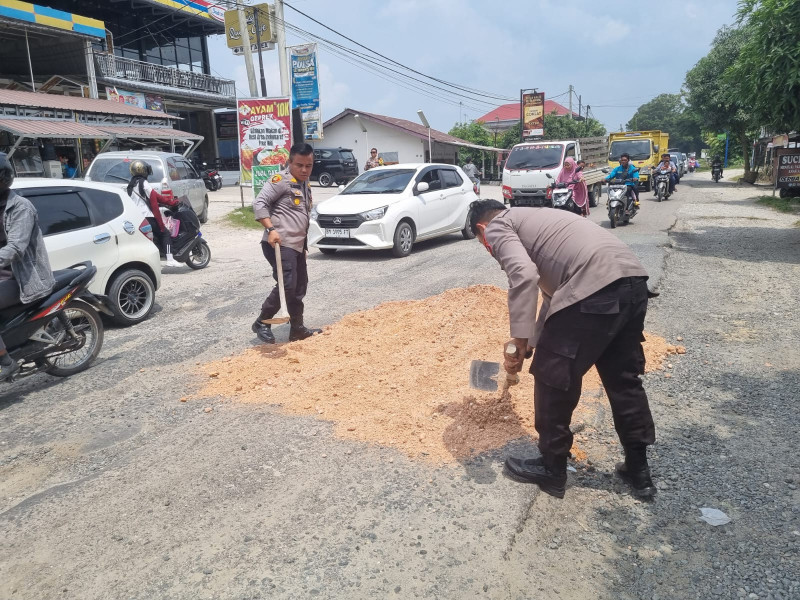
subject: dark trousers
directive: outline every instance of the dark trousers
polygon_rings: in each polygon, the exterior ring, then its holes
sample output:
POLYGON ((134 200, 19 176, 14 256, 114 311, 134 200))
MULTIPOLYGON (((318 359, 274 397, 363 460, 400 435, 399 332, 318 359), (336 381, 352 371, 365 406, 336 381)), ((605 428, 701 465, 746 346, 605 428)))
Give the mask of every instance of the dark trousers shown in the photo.
POLYGON ((645 278, 622 278, 585 299, 554 314, 546 321, 536 348, 530 371, 535 377, 534 401, 535 407, 535 426, 539 436, 539 448, 543 455, 566 456, 572 447, 573 436, 569 428, 572 414, 580 399, 583 375, 594 365, 597 369, 608 396, 617 433, 624 447, 649 445, 655 442, 654 424, 640 376, 644 372, 645 358, 642 346, 644 321, 647 308, 647 290, 645 278))
MULTIPOLYGON (((298 327, 303 325, 304 299, 307 291, 308 279, 306 259, 306 254, 287 247, 280 247, 284 284, 284 288, 287 305, 286 309, 291 318, 292 326, 298 327)), ((272 318, 280 308, 280 300, 278 286, 276 285, 263 303, 260 318, 262 320, 272 318)), ((269 243, 264 241, 262 245, 263 254, 272 268, 273 279, 278 280, 275 250, 269 243)))
POLYGON ((158 220, 153 217, 147 217, 146 219, 151 226, 154 237, 154 243, 159 249, 161 251, 166 254, 171 254, 171 235, 169 231, 160 227, 158 220), (155 241, 160 235, 161 242, 161 246, 155 241))
MULTIPOLYGON (((0 310, 18 304, 20 301, 20 291, 18 282, 14 279, 10 279, 8 280, 0 281, 0 310)), ((5 344, 0 336, 0 352, 6 349, 5 344)))

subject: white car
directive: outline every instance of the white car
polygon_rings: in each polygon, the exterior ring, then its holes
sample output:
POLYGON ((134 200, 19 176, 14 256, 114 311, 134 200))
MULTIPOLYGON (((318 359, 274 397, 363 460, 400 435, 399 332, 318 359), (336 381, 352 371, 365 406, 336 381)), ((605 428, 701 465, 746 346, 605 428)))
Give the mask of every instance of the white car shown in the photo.
POLYGON ((125 192, 116 186, 78 180, 31 178, 17 178, 12 187, 19 194, 30 200, 37 210, 52 270, 64 269, 88 260, 98 269, 89 289, 94 295, 106 297, 114 313, 114 322, 124 325, 131 325, 146 319, 154 306, 155 294, 161 283, 161 268, 159 252, 152 240, 152 228, 125 192))
POLYGON ((313 208, 308 236, 309 244, 329 255, 339 249, 391 249, 396 257, 404 257, 410 253, 415 242, 460 231, 466 240, 474 237, 468 225, 469 206, 477 197, 471 181, 459 167, 445 164, 399 164, 390 166, 374 168, 360 175, 335 196, 313 208))

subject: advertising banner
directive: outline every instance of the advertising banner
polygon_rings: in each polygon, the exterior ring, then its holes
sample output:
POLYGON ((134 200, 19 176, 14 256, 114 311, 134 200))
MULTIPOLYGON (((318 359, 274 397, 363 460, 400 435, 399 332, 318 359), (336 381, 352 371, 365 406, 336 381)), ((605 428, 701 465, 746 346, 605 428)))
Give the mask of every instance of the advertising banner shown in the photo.
POLYGON ((543 93, 525 93, 522 97, 522 137, 544 136, 544 121, 543 123, 545 94, 543 93))
POLYGON ((262 98, 258 99, 238 99, 237 104, 238 127, 239 133, 240 181, 242 185, 254 184, 254 194, 257 195, 261 188, 255 189, 255 184, 260 183, 263 187, 263 182, 273 174, 284 168, 288 161, 291 142, 291 104, 289 98, 262 98))
POLYGON ((781 148, 777 150, 776 165, 776 187, 779 189, 800 189, 800 149, 793 148, 789 149, 781 148))
POLYGON ((291 68, 292 108, 300 108, 302 116, 304 136, 306 140, 323 140, 323 135, 320 102, 318 70, 317 64, 316 43, 307 45, 291 47, 291 68))
MULTIPOLYGON (((270 4, 260 4, 244 7, 248 38, 252 50, 257 51, 257 40, 261 41, 262 49, 269 49, 273 41, 273 34, 271 30, 270 11, 270 4), (255 23, 254 11, 258 11, 258 27, 261 35, 257 35, 255 23)), ((244 43, 239 24, 238 10, 227 10, 224 15, 226 41, 229 48, 234 49, 235 53, 240 52, 244 43)))
POLYGON ((114 87, 106 87, 107 99, 113 101, 145 109, 164 112, 164 102, 162 97, 157 95, 129 91, 114 87))

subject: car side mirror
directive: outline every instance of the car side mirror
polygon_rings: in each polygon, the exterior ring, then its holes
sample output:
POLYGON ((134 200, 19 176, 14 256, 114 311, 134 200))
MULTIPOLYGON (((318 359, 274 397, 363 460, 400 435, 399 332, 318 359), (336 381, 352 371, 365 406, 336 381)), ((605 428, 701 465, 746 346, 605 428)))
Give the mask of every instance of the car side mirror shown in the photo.
POLYGON ((547 173, 545 174, 548 179, 553 179, 553 176, 549 173, 547 173))
POLYGON ((417 193, 423 193, 429 190, 430 185, 426 182, 422 181, 417 184, 416 189, 417 193))
POLYGON ((338 187, 338 191, 344 191, 345 187, 345 185, 339 185, 338 187))
POLYGON ((658 152, 660 148, 661 147, 657 144, 655 145, 654 146, 654 152, 658 152))
POLYGON ((604 168, 603 167, 602 172, 607 174, 608 173, 610 172, 610 169, 606 168, 604 168))

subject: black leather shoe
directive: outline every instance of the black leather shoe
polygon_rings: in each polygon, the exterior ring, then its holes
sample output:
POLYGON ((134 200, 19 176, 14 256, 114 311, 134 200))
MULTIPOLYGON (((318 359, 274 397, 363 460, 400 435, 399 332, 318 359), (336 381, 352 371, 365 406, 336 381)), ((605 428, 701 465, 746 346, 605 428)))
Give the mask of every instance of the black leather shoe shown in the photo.
POLYGON ((262 342, 270 344, 274 344, 276 340, 271 330, 271 326, 268 324, 264 324, 258 320, 254 322, 251 328, 252 330, 262 342))
POLYGON ((289 341, 297 341, 306 339, 322 332, 322 329, 310 329, 303 326, 298 327, 290 329, 289 341))
POLYGON ((657 490, 652 480, 646 457, 646 447, 639 448, 625 448, 625 462, 616 464, 616 473, 627 483, 632 487, 633 493, 636 497, 646 500, 650 500, 656 495, 657 490))
POLYGON ((565 494, 565 487, 567 480, 566 457, 555 457, 547 458, 543 456, 534 459, 520 459, 512 457, 508 457, 505 462, 505 467, 513 477, 524 482, 535 483, 546 493, 557 498, 563 498, 565 494))

